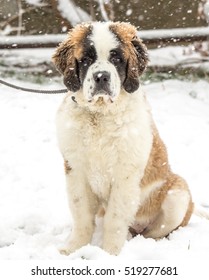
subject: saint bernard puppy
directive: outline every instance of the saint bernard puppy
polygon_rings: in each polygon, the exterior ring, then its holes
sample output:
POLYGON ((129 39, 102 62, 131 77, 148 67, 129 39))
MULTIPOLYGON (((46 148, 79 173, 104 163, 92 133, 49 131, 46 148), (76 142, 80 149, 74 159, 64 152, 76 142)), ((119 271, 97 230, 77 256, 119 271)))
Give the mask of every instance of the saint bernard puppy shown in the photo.
POLYGON ((59 145, 64 161, 70 208, 74 221, 73 229, 69 240, 62 252, 68 254, 91 242, 95 226, 95 217, 102 208, 104 216, 102 248, 111 254, 118 254, 123 246, 129 232, 134 236, 140 234, 147 238, 161 238, 166 236, 178 227, 187 225, 193 210, 193 204, 190 192, 184 179, 172 172, 168 162, 166 148, 158 133, 143 91, 141 88, 139 78, 147 66, 148 58, 146 48, 138 37, 136 29, 128 23, 98 22, 78 25, 70 31, 66 40, 60 44, 53 56, 53 62, 64 77, 64 83, 69 90, 57 114, 57 129, 59 145))

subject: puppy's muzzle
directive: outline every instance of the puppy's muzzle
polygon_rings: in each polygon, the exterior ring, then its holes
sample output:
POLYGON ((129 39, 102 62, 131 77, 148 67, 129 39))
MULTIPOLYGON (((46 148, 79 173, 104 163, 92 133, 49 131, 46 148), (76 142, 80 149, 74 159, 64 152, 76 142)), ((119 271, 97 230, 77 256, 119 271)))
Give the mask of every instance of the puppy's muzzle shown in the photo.
POLYGON ((98 94, 111 95, 110 86, 110 73, 106 71, 98 71, 93 74, 93 78, 95 83, 95 87, 93 92, 92 95, 93 96, 98 94))

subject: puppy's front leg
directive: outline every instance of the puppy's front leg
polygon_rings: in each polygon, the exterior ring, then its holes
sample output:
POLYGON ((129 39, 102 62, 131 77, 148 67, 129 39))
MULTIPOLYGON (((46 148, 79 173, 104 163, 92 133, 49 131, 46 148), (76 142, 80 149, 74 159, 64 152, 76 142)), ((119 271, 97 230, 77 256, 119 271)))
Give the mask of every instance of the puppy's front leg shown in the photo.
POLYGON ((88 186, 83 175, 78 172, 74 170, 70 170, 66 175, 67 190, 68 192, 70 209, 74 220, 73 229, 70 238, 65 247, 60 250, 61 253, 67 255, 73 252, 83 246, 91 242, 92 235, 94 230, 95 214, 97 210, 97 202, 95 197, 88 186))
POLYGON ((139 180, 138 176, 133 176, 129 177, 127 176, 124 180, 120 180, 112 186, 110 197, 108 204, 106 213, 104 219, 104 230, 103 245, 103 249, 111 254, 117 255, 120 251, 127 237, 129 227, 134 220, 136 213, 138 209, 140 198, 140 193, 139 180))

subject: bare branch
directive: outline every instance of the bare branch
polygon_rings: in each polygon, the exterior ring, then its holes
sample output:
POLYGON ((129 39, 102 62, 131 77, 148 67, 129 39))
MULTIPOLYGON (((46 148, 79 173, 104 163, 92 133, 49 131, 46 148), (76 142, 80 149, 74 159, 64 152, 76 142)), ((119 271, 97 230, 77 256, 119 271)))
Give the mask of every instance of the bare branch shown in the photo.
POLYGON ((94 0, 89 0, 89 8, 90 14, 92 21, 95 21, 96 20, 94 6, 93 4, 94 0))
POLYGON ((18 24, 17 35, 21 35, 22 23, 22 16, 24 12, 22 8, 22 5, 21 0, 19 0, 17 1, 18 5, 18 24))
POLYGON ((105 7, 104 0, 98 0, 99 5, 101 13, 102 16, 105 21, 109 21, 109 20, 105 7))
MULTIPOLYGON (((19 19, 19 14, 20 13, 16 14, 12 16, 11 16, 5 21, 0 23, 0 27, 2 30, 6 29, 7 26, 11 24, 11 23, 17 19, 19 19)), ((22 14, 31 12, 31 11, 36 9, 36 7, 30 7, 24 10, 22 10, 22 14)), ((19 20, 18 23, 18 27, 13 27, 9 30, 12 30, 8 33, 11 33, 13 31, 18 31, 19 25, 19 20)), ((22 29, 23 31, 23 28, 22 29)))

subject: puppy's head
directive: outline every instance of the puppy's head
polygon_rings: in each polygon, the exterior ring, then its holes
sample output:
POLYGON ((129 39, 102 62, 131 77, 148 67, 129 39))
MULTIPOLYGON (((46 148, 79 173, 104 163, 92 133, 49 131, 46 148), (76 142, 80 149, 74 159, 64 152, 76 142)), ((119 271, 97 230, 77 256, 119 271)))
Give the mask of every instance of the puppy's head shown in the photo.
POLYGON ((122 89, 129 93, 135 92, 139 86, 139 77, 145 69, 148 61, 146 48, 138 37, 135 27, 127 23, 112 22, 104 23, 98 22, 96 23, 82 24, 78 25, 70 31, 66 40, 60 44, 53 56, 53 60, 57 68, 64 77, 64 82, 66 86, 70 91, 75 93, 82 89, 83 96, 86 101, 95 103, 99 100, 106 102, 114 102, 119 95, 122 89))

